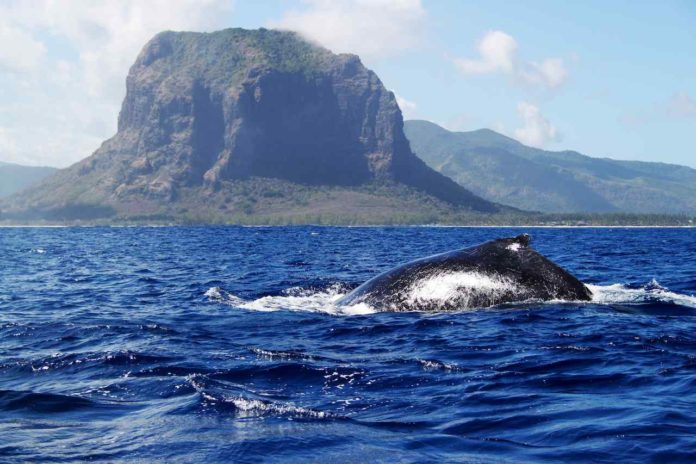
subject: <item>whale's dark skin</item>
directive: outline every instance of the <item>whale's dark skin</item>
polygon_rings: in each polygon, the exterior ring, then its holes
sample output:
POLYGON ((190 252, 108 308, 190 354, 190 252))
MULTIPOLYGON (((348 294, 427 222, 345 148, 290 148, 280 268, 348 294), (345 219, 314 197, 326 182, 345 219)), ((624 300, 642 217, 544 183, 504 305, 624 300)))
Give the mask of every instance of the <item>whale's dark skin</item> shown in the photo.
POLYGON ((583 283, 566 271, 529 247, 530 235, 524 234, 516 237, 496 239, 476 246, 423 258, 401 265, 369 280, 339 300, 337 305, 352 305, 364 303, 379 311, 436 311, 486 307, 505 303, 532 300, 560 300, 587 301, 592 298, 592 293, 583 283), (442 284, 447 286, 443 297, 442 284))

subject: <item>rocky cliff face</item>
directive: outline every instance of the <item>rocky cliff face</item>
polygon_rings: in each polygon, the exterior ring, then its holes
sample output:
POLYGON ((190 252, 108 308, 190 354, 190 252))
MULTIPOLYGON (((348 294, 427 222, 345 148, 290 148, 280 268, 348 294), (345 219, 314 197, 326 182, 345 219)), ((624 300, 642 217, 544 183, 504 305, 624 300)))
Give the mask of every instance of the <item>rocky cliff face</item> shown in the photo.
POLYGON ((404 133, 402 116, 393 94, 384 88, 377 75, 363 66, 356 55, 338 55, 304 41, 292 32, 232 29, 212 33, 162 32, 145 46, 127 76, 127 94, 118 119, 118 133, 103 144, 92 156, 63 171, 23 198, 26 205, 44 208, 72 203, 106 203, 118 209, 120 204, 138 202, 175 202, 184 188, 212 192, 225 188, 227 183, 250 178, 274 178, 305 185, 357 186, 372 182, 393 182, 407 185, 457 207, 476 211, 495 212, 498 206, 481 199, 428 167, 412 153, 404 133))

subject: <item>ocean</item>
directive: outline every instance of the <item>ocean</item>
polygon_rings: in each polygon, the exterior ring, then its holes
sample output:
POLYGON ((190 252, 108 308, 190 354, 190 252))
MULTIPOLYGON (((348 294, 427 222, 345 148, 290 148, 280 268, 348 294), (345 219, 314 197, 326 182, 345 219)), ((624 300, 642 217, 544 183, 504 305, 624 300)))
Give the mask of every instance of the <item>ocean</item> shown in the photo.
POLYGON ((551 228, 309 227, 0 228, 0 462, 45 462, 341 462, 696 462, 696 231, 692 229, 551 228), (532 246, 586 283, 594 293, 593 302, 531 302, 440 313, 379 313, 367 307, 340 308, 333 302, 375 274, 412 259, 525 232, 532 236, 532 246))

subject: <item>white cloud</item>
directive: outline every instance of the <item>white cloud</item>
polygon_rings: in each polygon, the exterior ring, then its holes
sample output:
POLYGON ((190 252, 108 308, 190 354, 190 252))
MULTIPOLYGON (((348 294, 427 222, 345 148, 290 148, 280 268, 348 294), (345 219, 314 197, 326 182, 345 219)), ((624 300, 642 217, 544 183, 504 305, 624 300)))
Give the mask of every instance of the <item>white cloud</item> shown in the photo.
POLYGON ((454 59, 455 64, 463 74, 467 75, 472 74, 487 74, 497 72, 512 73, 514 69, 513 63, 515 53, 517 49, 517 44, 514 38, 507 34, 501 31, 490 31, 478 42, 477 49, 481 58, 475 59, 470 59, 458 58, 454 59))
POLYGON ((415 117, 417 113, 417 104, 404 98, 397 94, 395 94, 395 98, 405 120, 406 119, 411 119, 415 117))
POLYGON ((686 118, 696 116, 696 101, 686 92, 677 92, 667 102, 665 106, 665 111, 668 116, 679 118, 686 118))
POLYGON ((34 40, 31 35, 19 28, 13 26, 0 20, 0 72, 4 71, 15 72, 23 72, 31 70, 37 67, 46 53, 46 48, 41 42, 34 40))
POLYGON ((550 88, 556 88, 565 82, 568 76, 567 70, 562 59, 556 58, 549 58, 539 62, 531 62, 524 68, 518 70, 520 77, 526 82, 530 84, 538 84, 550 88))
POLYGON ((536 105, 526 102, 520 102, 517 107, 518 114, 523 119, 523 127, 514 130, 514 137, 521 142, 528 145, 541 148, 550 142, 558 141, 560 137, 556 128, 542 114, 540 110, 536 105))
POLYGON ((514 38, 504 31, 488 31, 478 42, 477 47, 479 57, 475 59, 465 58, 454 58, 453 62, 463 75, 478 75, 498 73, 510 76, 528 84, 542 86, 551 89, 557 88, 564 83, 568 76, 568 72, 562 59, 558 58, 547 58, 540 61, 521 62, 517 57, 518 44, 514 38))
POLYGON ((232 0, 100 0, 34 0, 30 1, 7 1, 0 3, 0 68, 14 71, 13 75, 0 76, 0 126, 6 128, 6 138, 11 137, 13 142, 0 147, 0 159, 28 160, 34 164, 68 165, 90 154, 100 142, 115 132, 118 110, 125 93, 125 78, 130 66, 145 43, 161 30, 189 30, 208 31, 225 27, 229 24, 232 0), (6 43, 17 44, 7 48, 6 43))
POLYGON ((270 26, 297 31, 305 37, 322 45, 338 53, 354 53, 368 59, 379 58, 411 49, 420 42, 425 15, 420 0, 306 0, 304 8, 289 11, 278 21, 271 22, 270 26))

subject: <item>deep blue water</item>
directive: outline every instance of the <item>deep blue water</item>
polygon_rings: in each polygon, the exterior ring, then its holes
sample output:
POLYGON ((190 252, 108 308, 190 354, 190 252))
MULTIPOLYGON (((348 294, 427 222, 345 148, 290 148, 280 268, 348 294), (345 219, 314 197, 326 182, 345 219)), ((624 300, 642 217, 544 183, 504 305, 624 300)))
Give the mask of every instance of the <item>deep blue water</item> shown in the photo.
POLYGON ((77 461, 302 462, 695 462, 696 450, 696 229, 323 228, 317 227, 263 228, 210 227, 206 228, 142 228, 0 229, 0 461, 77 461), (403 261, 526 231, 532 234, 534 247, 591 285, 597 299, 591 303, 535 303, 447 313, 368 313, 334 308, 331 301, 370 277, 403 261))

